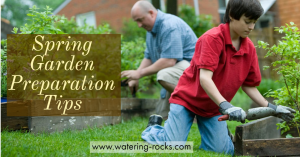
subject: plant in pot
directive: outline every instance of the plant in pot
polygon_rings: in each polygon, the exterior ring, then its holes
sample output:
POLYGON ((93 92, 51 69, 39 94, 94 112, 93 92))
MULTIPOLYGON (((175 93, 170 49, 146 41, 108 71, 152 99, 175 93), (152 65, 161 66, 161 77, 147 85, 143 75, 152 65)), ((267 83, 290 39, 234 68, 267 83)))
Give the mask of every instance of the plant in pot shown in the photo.
MULTIPOLYGON (((300 113, 299 115, 300 109, 300 95, 299 97, 300 91, 300 33, 298 28, 293 22, 289 22, 291 23, 285 25, 287 26, 275 27, 275 31, 285 34, 284 35, 281 40, 275 45, 271 46, 267 43, 262 41, 258 41, 258 47, 265 49, 267 52, 266 57, 274 56, 277 59, 271 63, 277 73, 281 76, 278 82, 283 82, 285 86, 276 90, 268 92, 266 96, 275 98, 274 103, 290 107, 296 110, 295 116, 293 120, 289 122, 284 122, 276 124, 281 130, 281 134, 287 134, 286 138, 287 137, 300 136, 300 113), (293 129, 295 133, 293 135, 285 133, 293 129)), ((270 66, 265 66, 264 69, 269 67, 270 66)))

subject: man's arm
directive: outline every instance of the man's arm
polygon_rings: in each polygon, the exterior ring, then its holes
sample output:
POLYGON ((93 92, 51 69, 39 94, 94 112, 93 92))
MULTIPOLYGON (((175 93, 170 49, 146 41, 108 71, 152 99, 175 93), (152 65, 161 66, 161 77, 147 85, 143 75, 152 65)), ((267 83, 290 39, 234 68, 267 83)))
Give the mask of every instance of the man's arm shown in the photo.
POLYGON ((140 70, 141 77, 147 76, 153 74, 154 74, 161 70, 162 69, 169 67, 171 67, 175 65, 177 60, 175 59, 165 58, 161 58, 159 59, 153 64, 140 70))
POLYGON ((141 62, 140 67, 136 70, 128 70, 121 72, 121 77, 126 77, 130 80, 137 80, 141 78, 142 77, 157 73, 160 70, 169 67, 174 66, 176 63, 176 59, 162 58, 161 58, 154 63, 155 64, 150 64, 151 62, 151 60, 147 59, 143 59, 142 64, 141 62))
POLYGON ((138 71, 147 67, 151 65, 152 63, 150 59, 144 58, 141 63, 138 69, 137 68, 138 71))
POLYGON ((268 106, 268 102, 261 94, 257 89, 256 87, 248 86, 242 86, 242 90, 256 103, 260 106, 262 107, 266 107, 268 106))

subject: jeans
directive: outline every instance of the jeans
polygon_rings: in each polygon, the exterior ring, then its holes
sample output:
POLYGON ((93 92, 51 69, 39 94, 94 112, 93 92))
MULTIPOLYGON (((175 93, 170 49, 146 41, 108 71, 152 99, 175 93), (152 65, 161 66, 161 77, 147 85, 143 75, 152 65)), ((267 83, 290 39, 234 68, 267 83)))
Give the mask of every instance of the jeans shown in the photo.
POLYGON ((175 104, 170 104, 170 111, 167 119, 164 124, 164 127, 157 125, 151 126, 146 128, 142 133, 142 139, 151 144, 163 144, 164 141, 186 141, 195 116, 196 116, 197 120, 198 127, 201 137, 201 144, 199 148, 204 150, 211 151, 233 155, 234 153, 234 146, 232 141, 228 134, 227 125, 226 121, 221 121, 221 122, 217 120, 221 115, 209 118, 199 116, 190 111, 181 105, 175 104))

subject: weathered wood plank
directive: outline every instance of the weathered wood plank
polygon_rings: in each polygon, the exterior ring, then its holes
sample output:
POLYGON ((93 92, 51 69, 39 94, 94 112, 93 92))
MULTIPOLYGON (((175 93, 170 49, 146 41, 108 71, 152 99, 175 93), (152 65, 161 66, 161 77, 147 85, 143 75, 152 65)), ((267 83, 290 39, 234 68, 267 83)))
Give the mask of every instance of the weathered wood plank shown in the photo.
POLYGON ((235 155, 243 155, 243 127, 236 127, 235 138, 234 149, 235 147, 235 155))
POLYGON ((263 156, 300 156, 300 138, 290 138, 288 139, 284 138, 280 138, 280 130, 277 130, 276 122, 277 123, 281 122, 279 118, 273 117, 272 116, 261 119, 242 125, 236 127, 235 155, 240 155, 263 156))
POLYGON ((280 122, 280 119, 272 116, 264 118, 254 121, 250 122, 246 124, 238 126, 236 127, 241 127, 243 132, 243 136, 242 134, 243 139, 265 139, 280 138, 280 130, 277 130, 277 126, 276 124, 280 122))
POLYGON ((280 120, 281 119, 271 116, 269 117, 264 118, 254 121, 250 122, 246 124, 242 125, 236 127, 235 138, 236 139, 235 144, 235 154, 238 155, 246 155, 244 149, 244 140, 257 139, 265 139, 280 138, 280 130, 277 130, 276 122, 277 124, 280 120))
POLYGON ((29 116, 30 114, 30 104, 29 102, 31 101, 25 101, 19 100, 17 101, 11 101, 4 104, 5 106, 6 115, 11 116, 17 116, 15 117, 24 116, 29 116))
POLYGON ((11 130, 28 129, 28 117, 15 117, 17 116, 12 117, 8 117, 7 114, 7 103, 1 103, 1 131, 3 131, 5 129, 11 130))
POLYGON ((1 131, 3 131, 5 129, 11 130, 28 129, 28 117, 9 117, 3 118, 2 116, 1 121, 1 131))
POLYGON ((244 140, 243 143, 243 151, 246 153, 242 155, 262 156, 286 156, 286 155, 290 156, 299 155, 300 157, 300 138, 282 138, 280 139, 268 139, 248 140, 244 140))

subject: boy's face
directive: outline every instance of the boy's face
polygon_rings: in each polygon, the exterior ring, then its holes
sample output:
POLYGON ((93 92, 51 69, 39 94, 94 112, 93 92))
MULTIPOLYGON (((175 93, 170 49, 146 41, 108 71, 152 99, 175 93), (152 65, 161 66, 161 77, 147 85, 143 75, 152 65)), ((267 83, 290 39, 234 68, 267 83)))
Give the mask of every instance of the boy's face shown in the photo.
POLYGON ((235 35, 237 35, 243 38, 246 38, 254 28, 255 24, 257 20, 251 20, 244 15, 243 14, 239 20, 238 20, 231 18, 234 19, 230 21, 231 29, 232 30, 237 34, 235 35))

